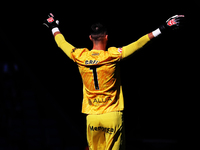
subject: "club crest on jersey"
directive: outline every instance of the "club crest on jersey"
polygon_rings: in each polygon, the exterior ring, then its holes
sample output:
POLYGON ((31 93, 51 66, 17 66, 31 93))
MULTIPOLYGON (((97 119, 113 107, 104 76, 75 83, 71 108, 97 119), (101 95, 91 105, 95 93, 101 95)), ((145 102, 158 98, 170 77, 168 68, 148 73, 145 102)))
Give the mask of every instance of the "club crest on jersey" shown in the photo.
POLYGON ((100 62, 97 60, 86 60, 85 63, 87 65, 92 64, 96 64, 100 62))
POLYGON ((118 48, 118 52, 122 53, 122 48, 118 48))

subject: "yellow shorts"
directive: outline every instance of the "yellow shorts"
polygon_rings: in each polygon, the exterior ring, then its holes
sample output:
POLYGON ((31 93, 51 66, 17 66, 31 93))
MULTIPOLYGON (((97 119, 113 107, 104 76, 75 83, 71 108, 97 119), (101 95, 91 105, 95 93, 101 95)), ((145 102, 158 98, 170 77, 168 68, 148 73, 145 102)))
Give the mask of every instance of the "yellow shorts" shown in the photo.
POLYGON ((107 113, 98 115, 88 115, 87 118, 87 139, 89 147, 90 150, 124 150, 125 148, 125 139, 124 130, 123 113, 121 112, 111 112, 107 113))

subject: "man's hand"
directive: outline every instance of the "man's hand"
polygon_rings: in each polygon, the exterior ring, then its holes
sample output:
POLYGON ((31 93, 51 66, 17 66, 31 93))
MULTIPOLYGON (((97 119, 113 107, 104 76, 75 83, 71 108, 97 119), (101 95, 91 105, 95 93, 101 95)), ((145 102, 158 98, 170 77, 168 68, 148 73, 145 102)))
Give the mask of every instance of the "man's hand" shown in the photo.
POLYGON ((51 13, 48 15, 48 19, 44 20, 43 25, 44 25, 51 29, 58 27, 59 23, 59 21, 55 19, 54 15, 51 13))
POLYGON ((166 21, 167 22, 159 27, 159 28, 162 33, 166 31, 172 30, 176 30, 180 28, 180 27, 183 23, 185 19, 185 16, 183 15, 176 15, 171 17, 166 21))
POLYGON ((176 15, 171 17, 166 21, 166 22, 157 29, 151 33, 149 34, 149 38, 152 39, 154 37, 156 37, 162 33, 164 33, 168 31, 175 30, 179 29, 181 25, 182 27, 185 19, 185 16, 183 15, 176 15))

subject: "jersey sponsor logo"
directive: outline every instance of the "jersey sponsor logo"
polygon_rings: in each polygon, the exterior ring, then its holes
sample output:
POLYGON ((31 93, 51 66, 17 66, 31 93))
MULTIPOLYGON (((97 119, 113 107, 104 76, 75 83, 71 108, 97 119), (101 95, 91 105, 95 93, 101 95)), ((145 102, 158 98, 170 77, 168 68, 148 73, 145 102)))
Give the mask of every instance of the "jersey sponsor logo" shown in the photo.
POLYGON ((98 53, 93 53, 90 55, 94 56, 98 56, 100 54, 98 53))
POLYGON ((100 131, 110 134, 114 133, 114 128, 108 128, 99 126, 99 127, 90 126, 90 130, 93 131, 100 131))
POLYGON ((85 63, 86 65, 91 64, 96 64, 100 62, 101 61, 95 60, 86 60, 85 63))
POLYGON ((93 103, 108 103, 106 102, 111 101, 113 100, 109 97, 107 98, 102 98, 94 99, 93 103))
POLYGON ((94 100, 88 99, 88 101, 89 105, 93 105, 97 106, 102 105, 106 105, 107 103, 108 102, 113 100, 109 97, 106 98, 95 98, 94 100))
POLYGON ((118 52, 122 53, 122 48, 118 48, 118 52))

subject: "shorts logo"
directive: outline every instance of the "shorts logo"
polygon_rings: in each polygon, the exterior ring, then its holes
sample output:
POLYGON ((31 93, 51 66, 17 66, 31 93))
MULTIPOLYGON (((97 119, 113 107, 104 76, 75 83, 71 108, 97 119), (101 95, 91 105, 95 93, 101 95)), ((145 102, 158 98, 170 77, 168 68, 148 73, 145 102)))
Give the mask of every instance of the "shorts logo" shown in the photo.
POLYGON ((118 52, 122 53, 122 48, 118 48, 118 52))
POLYGON ((93 131, 100 131, 111 134, 114 132, 114 128, 110 128, 102 127, 101 126, 97 127, 90 126, 90 130, 93 131))

